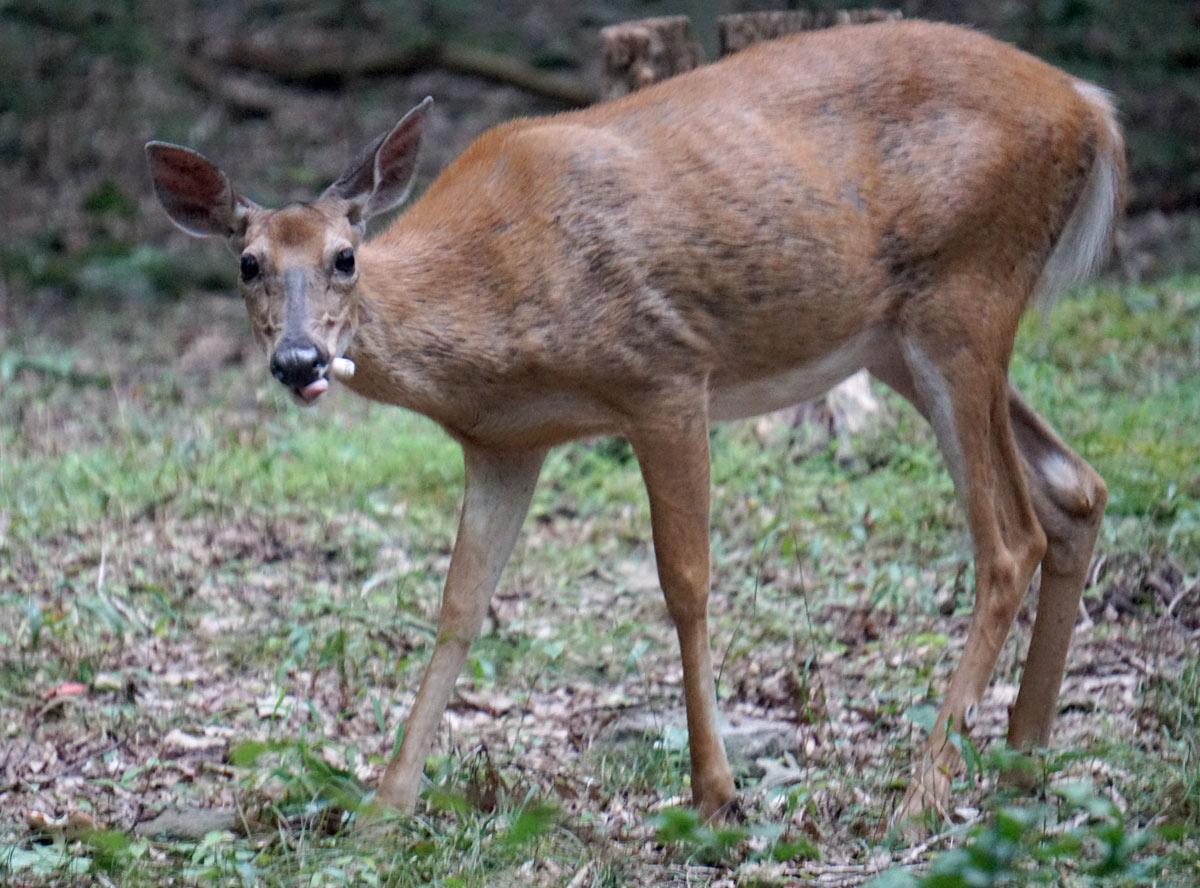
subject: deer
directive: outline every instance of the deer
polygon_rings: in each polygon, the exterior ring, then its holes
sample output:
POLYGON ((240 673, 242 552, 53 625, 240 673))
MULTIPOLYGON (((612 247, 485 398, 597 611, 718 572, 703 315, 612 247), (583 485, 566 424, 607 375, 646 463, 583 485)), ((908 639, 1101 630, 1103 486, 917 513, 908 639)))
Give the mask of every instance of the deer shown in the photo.
POLYGON ((708 623, 711 423, 753 416, 811 399, 862 367, 903 397, 929 422, 966 516, 975 564, 975 602, 964 647, 894 817, 903 822, 944 809, 963 764, 953 736, 971 729, 1000 651, 1038 567, 1036 616, 1005 741, 1016 749, 1048 745, 1076 614, 1108 495, 1104 481, 1034 410, 1007 378, 1018 324, 1027 308, 1096 270, 1123 205, 1125 166, 1122 135, 1107 93, 1007 44, 961 27, 912 20, 836 28, 773 40, 619 99, 552 116, 515 119, 484 132, 384 231, 367 239, 366 222, 406 202, 414 181, 428 97, 364 149, 317 199, 269 210, 246 197, 215 164, 190 149, 154 140, 145 146, 155 191, 169 218, 190 234, 223 239, 240 259, 240 289, 272 374, 304 405, 319 399, 335 375, 359 395, 429 416, 462 446, 466 487, 431 653, 397 752, 377 785, 376 800, 412 813, 440 721, 519 532, 547 450, 571 440, 620 435, 630 443, 648 494, 653 553, 682 662, 693 803, 704 818, 727 816, 736 804, 736 787, 720 736, 708 623))

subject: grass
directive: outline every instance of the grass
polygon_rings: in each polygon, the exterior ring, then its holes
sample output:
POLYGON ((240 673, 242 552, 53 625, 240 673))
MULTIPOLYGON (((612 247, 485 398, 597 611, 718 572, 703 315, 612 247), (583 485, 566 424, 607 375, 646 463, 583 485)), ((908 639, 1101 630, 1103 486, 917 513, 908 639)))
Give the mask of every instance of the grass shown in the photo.
MULTIPOLYGON (((955 797, 983 812, 973 828, 949 825, 916 859, 881 831, 919 741, 919 707, 940 698, 972 605, 969 538, 930 433, 910 409, 889 396, 896 423, 854 442, 849 455, 798 439, 783 425, 732 424, 713 431, 713 632, 723 708, 734 722, 760 718, 748 752, 735 755, 747 825, 716 833, 675 812, 689 794, 675 647, 652 571, 646 501, 629 448, 609 442, 564 447, 550 458, 524 532, 427 769, 431 789, 415 819, 370 810, 367 790, 391 752, 434 637, 437 605, 456 518, 462 463, 452 443, 424 419, 339 396, 313 412, 293 409, 255 359, 185 372, 179 368, 197 327, 233 339, 246 336, 240 307, 224 300, 154 304, 130 296, 115 310, 91 313, 81 297, 57 321, 14 330, 0 345, 0 724, 8 726, 0 772, 0 876, 15 884, 348 885, 781 884, 825 871, 867 875, 956 846, 940 867, 985 859, 1006 835, 1018 848, 990 884, 1023 884, 1035 871, 1069 884, 1195 883, 1200 817, 1195 591, 1174 601, 1200 573, 1200 375, 1200 278, 1137 286, 1097 285, 1061 300, 1049 318, 1026 323, 1011 372, 1020 389, 1105 476, 1111 493, 1087 607, 1095 624, 1078 632, 1056 743, 1067 753, 1041 759, 1043 797, 1031 803, 996 793, 991 765, 955 797), (168 842, 137 834, 132 825, 174 805, 238 809, 238 828, 168 842), (1116 823, 1131 842, 1124 870, 1088 875, 1085 854, 1036 857, 1051 836, 1076 835, 1085 850, 1116 823), (53 816, 84 811, 97 829, 47 843, 18 816, 29 808, 53 816), (68 680, 84 684, 83 694, 48 695, 68 680), (1093 795, 1063 795, 1084 780, 1093 795)), ((1029 613, 1001 659, 976 737, 985 759, 1003 731, 1004 694, 1018 678, 1029 613)))

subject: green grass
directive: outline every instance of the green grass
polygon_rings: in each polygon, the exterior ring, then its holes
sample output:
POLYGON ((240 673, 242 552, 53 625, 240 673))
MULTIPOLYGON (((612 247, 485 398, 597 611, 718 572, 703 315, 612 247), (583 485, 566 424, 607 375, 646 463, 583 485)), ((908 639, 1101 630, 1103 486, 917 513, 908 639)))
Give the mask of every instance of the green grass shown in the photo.
MULTIPOLYGON (((19 884, 91 884, 97 872, 116 885, 520 885, 737 884, 776 885, 838 865, 871 874, 906 846, 880 833, 921 736, 905 713, 941 695, 973 602, 969 538, 930 432, 908 406, 888 395, 895 423, 854 442, 849 457, 773 429, 730 424, 713 431, 713 634, 723 709, 792 721, 796 748, 737 761, 747 826, 721 835, 669 813, 689 793, 674 639, 652 576, 647 503, 629 448, 608 442, 563 447, 549 458, 523 537, 459 686, 463 696, 426 769, 432 789, 415 819, 368 811, 367 781, 387 759, 430 648, 461 488, 461 457, 434 425, 400 411, 336 396, 315 412, 292 408, 259 364, 183 374, 175 363, 191 319, 187 303, 155 307, 134 297, 110 313, 56 326, 15 331, 0 343, 0 722, 9 726, 0 760, 0 878, 19 884), (249 837, 222 831, 189 841, 154 841, 131 832, 138 799, 143 820, 172 801, 208 807, 237 803, 254 821, 249 837), (38 842, 15 813, 28 807, 52 815, 88 810, 103 831, 57 847, 38 842), (163 739, 173 731, 222 738, 217 754, 180 753, 163 739), (46 691, 69 679, 89 686, 77 703, 47 704, 46 691), (617 730, 625 711, 651 715, 649 723, 617 730), (760 786, 764 757, 774 783, 760 786)), ((1060 300, 1051 317, 1024 326, 1011 374, 1028 398, 1107 479, 1111 498, 1097 553, 1104 559, 1088 602, 1120 608, 1076 639, 1078 680, 1122 666, 1109 691, 1068 696, 1059 735, 1065 753, 1043 761, 1046 800, 1070 781, 1089 781, 1097 798, 1120 800, 1120 828, 1138 839, 1129 867, 1102 884, 1134 884, 1134 863, 1162 885, 1195 883, 1200 824, 1196 639, 1178 618, 1196 612, 1193 590, 1168 617, 1165 602, 1200 575, 1200 278, 1137 286, 1096 285, 1060 300)), ((1005 830, 1035 847, 1041 828, 1017 828, 989 777, 963 785, 957 798, 986 812, 972 836, 951 830, 927 850, 994 848, 1005 830)), ((1018 858, 1070 884, 1098 884, 1070 859, 1018 858)), ((995 682, 1014 683, 1028 631, 1018 631, 1002 655, 995 682)), ((236 306, 219 306, 216 329, 244 336, 236 306)))

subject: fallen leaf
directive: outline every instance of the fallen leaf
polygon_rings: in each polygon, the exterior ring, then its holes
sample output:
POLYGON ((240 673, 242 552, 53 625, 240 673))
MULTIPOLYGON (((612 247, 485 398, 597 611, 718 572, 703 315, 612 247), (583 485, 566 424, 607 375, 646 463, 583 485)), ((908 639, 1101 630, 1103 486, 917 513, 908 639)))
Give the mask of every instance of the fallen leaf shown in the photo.
POLYGON ((42 695, 42 699, 49 700, 58 697, 70 696, 84 694, 87 690, 87 686, 83 684, 76 682, 67 681, 46 690, 42 695))

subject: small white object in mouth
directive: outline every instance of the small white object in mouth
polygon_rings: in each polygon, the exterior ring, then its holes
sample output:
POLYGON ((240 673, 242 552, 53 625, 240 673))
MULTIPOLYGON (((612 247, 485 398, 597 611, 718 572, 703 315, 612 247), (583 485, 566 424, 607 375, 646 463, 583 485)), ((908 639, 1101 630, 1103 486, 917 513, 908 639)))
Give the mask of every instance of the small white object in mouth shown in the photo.
POLYGON ((329 373, 335 378, 342 381, 348 380, 354 376, 356 368, 355 362, 347 358, 339 356, 332 359, 329 369, 329 373))

